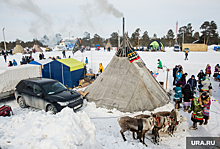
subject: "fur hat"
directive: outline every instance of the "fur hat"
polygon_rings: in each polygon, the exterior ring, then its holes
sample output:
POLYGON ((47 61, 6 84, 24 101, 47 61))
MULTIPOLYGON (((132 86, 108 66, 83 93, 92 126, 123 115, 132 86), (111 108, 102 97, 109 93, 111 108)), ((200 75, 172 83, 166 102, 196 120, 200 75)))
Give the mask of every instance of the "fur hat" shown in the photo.
POLYGON ((208 92, 202 92, 202 94, 200 95, 205 96, 205 99, 208 98, 209 94, 208 92))

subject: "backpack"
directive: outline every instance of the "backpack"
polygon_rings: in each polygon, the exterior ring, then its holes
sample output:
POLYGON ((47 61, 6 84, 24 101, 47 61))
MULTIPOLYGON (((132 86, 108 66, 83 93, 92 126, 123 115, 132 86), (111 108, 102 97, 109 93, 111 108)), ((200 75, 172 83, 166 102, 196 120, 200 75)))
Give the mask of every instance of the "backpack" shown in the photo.
POLYGON ((5 105, 1 107, 0 108, 0 116, 9 116, 13 115, 13 114, 12 110, 10 106, 5 105))

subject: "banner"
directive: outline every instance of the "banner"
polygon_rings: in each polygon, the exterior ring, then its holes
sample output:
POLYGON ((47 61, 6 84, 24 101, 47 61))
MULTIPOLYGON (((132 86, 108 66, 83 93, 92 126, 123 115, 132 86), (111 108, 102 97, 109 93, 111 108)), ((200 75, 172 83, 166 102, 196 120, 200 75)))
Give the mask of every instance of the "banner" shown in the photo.
POLYGON ((134 61, 139 59, 140 58, 134 49, 132 48, 128 53, 127 51, 127 55, 129 59, 130 63, 132 63, 134 61))

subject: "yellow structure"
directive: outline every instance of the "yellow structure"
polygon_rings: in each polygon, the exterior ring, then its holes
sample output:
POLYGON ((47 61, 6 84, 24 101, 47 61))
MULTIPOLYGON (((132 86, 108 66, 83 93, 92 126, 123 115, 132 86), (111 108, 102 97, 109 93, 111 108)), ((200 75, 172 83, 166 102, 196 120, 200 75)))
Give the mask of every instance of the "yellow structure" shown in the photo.
POLYGON ((209 47, 205 44, 182 44, 182 50, 184 51, 185 48, 189 48, 189 51, 206 52, 208 48, 209 47))

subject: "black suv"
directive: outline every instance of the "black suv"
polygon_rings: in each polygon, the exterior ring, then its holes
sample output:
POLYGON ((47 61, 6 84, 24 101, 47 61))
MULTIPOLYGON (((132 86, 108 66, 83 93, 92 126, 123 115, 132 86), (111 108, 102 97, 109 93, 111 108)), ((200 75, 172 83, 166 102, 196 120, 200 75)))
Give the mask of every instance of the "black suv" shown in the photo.
POLYGON ((83 99, 81 95, 77 92, 69 89, 64 86, 63 84, 58 81, 53 79, 43 78, 31 78, 29 79, 21 80, 17 85, 15 91, 15 98, 20 106, 22 108, 26 108, 24 107, 31 106, 39 109, 43 109, 46 111, 52 111, 54 114, 61 111, 64 107, 69 106, 67 107, 73 108, 74 111, 79 108, 82 107, 83 103, 83 99))

